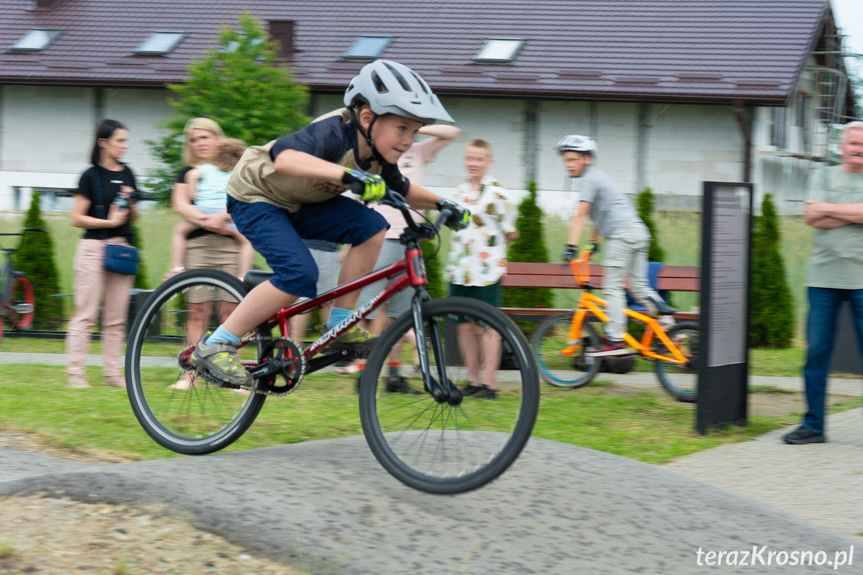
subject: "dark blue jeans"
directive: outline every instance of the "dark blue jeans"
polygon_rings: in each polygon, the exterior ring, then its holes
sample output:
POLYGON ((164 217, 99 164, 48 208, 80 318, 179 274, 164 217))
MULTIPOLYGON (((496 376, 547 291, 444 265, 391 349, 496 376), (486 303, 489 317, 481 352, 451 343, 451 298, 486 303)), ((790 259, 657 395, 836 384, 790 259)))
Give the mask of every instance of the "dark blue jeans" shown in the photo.
POLYGON ((803 426, 816 433, 824 433, 826 387, 831 357, 833 353, 839 313, 843 302, 848 301, 851 309, 858 345, 863 357, 863 289, 854 290, 808 287, 809 308, 806 333, 807 341, 806 363, 804 368, 805 390, 807 405, 807 412, 803 421, 803 426))

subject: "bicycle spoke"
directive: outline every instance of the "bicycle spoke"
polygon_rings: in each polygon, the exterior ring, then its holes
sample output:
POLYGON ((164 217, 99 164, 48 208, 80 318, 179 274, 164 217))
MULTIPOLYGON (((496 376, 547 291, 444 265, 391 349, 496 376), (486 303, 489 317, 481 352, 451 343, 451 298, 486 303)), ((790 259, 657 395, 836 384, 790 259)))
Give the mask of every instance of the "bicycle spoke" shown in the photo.
POLYGON ((399 479, 416 488, 437 493, 454 493, 476 488, 497 476, 512 462, 530 433, 538 397, 535 364, 530 360, 524 340, 511 322, 490 306, 477 306, 474 301, 460 298, 448 298, 423 305, 423 325, 441 327, 442 343, 429 347, 429 370, 433 379, 443 378, 443 384, 431 391, 444 394, 438 402, 430 391, 418 396, 388 391, 384 363, 410 363, 412 351, 401 348, 402 336, 414 326, 411 317, 405 316, 396 321, 381 338, 366 364, 361 387, 361 417, 372 450, 384 466, 399 479), (468 384, 479 386, 488 384, 496 390, 469 396, 460 393, 468 384), (503 349, 518 350, 503 358, 503 349))

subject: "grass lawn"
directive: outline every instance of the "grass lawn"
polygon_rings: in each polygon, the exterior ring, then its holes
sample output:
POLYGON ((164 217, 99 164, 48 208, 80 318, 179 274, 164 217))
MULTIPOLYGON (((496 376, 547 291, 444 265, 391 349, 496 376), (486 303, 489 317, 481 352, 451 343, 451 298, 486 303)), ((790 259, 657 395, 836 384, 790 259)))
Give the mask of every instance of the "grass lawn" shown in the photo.
MULTIPOLYGON (((781 249, 786 275, 794 303, 795 329, 798 342, 802 341, 803 327, 806 305, 804 284, 813 231, 798 217, 780 217, 781 249)), ((701 214, 692 212, 655 212, 654 219, 658 229, 656 239, 665 251, 667 265, 700 265, 701 214)), ((138 222, 141 235, 141 255, 146 267, 149 285, 152 289, 161 283, 161 277, 170 268, 170 233, 179 217, 169 208, 154 208, 142 214, 138 222)), ((72 264, 81 229, 70 227, 67 214, 45 212, 43 216, 52 238, 60 281, 60 293, 72 293, 72 264)), ((569 224, 568 219, 546 214, 543 221, 546 247, 552 261, 558 261, 566 240, 569 224)), ((673 294, 672 304, 679 309, 689 310, 700 305, 698 293, 680 293, 673 294)), ((580 293, 578 290, 555 290, 555 306, 563 308, 574 306, 580 293)), ((0 227, 13 231, 22 227, 23 219, 20 214, 0 213, 0 227)), ((444 266, 448 255, 449 230, 443 229, 441 235, 440 249, 436 257, 444 266)), ((262 257, 256 255, 255 264, 262 269, 267 269, 262 257)), ((71 302, 66 301, 66 316, 70 313, 71 302)), ((589 230, 585 230, 583 241, 587 241, 589 230)))
MULTIPOLYGON (((752 416, 747 426, 711 432, 706 438, 694 433, 694 406, 673 401, 660 388, 644 390, 604 383, 600 380, 578 391, 542 386, 542 402, 534 436, 599 450, 650 463, 663 463, 683 455, 729 442, 744 441, 796 421, 797 416, 752 416)), ((147 436, 134 419, 125 391, 100 385, 101 377, 98 367, 88 367, 88 378, 94 385, 92 389, 76 390, 65 388, 63 366, 6 364, 0 373, 0 429, 31 433, 47 444, 72 450, 86 448, 109 451, 132 459, 153 459, 177 456, 160 447, 147 436)), ((290 396, 269 398, 255 423, 248 432, 226 451, 244 450, 314 440, 360 435, 361 429, 353 379, 329 374, 313 374, 306 378, 298 391, 290 396)), ((857 401, 841 405, 835 409, 859 406, 857 401)), ((758 393, 773 393, 770 388, 758 393)))

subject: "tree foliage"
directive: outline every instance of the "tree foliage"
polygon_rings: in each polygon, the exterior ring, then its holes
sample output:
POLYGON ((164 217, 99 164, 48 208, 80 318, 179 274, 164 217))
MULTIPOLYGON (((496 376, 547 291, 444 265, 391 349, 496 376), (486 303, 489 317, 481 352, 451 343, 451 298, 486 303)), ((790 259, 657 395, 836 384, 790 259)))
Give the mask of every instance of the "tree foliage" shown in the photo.
POLYGON ((659 244, 656 230, 656 226, 652 219, 652 215, 654 207, 654 196, 651 188, 647 187, 638 194, 636 201, 637 213, 648 229, 653 239, 650 246, 648 256, 648 261, 655 262, 664 262, 664 251, 659 244))
POLYGON ((59 292, 59 278, 54 256, 54 250, 52 241, 40 209, 40 194, 34 192, 24 223, 25 228, 32 227, 46 229, 41 233, 27 233, 22 236, 20 246, 14 257, 14 265, 17 270, 25 273, 33 285, 35 297, 35 312, 33 329, 57 329, 57 322, 63 318, 61 298, 49 297, 59 292))
MULTIPOLYGON (((528 194, 519 205, 516 227, 520 237, 509 245, 507 257, 510 262, 531 262, 548 263, 548 252, 544 242, 543 215, 537 200, 537 187, 535 181, 529 181, 528 186, 528 194)), ((548 288, 504 288, 503 303, 505 307, 533 308, 552 307, 553 299, 552 291, 548 288)))
POLYGON ((773 204, 771 194, 765 194, 762 204, 762 215, 755 218, 751 270, 751 296, 752 308, 750 314, 750 346, 757 347, 786 348, 790 346, 794 328, 794 317, 793 302, 786 278, 780 247, 781 242, 777 216, 773 204))
POLYGON ((309 96, 307 87, 295 83, 289 70, 277 66, 278 43, 269 39, 261 23, 248 13, 243 13, 236 27, 226 26, 219 31, 218 44, 189 66, 189 80, 183 84, 167 86, 174 95, 168 100, 176 113, 161 128, 168 132, 158 140, 147 142, 154 156, 164 165, 160 168, 150 171, 147 187, 163 203, 170 203, 170 191, 177 171, 182 168, 181 147, 184 126, 189 119, 197 117, 210 118, 219 124, 227 136, 241 139, 249 145, 261 145, 280 136, 296 131, 308 123, 309 119, 303 112, 308 108, 309 96))

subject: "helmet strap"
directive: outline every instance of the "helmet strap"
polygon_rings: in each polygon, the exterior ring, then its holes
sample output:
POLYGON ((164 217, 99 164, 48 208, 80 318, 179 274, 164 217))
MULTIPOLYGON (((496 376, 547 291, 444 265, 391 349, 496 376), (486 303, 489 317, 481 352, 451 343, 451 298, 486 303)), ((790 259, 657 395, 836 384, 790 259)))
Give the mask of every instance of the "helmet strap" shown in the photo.
POLYGON ((350 108, 353 121, 356 125, 372 152, 374 158, 380 162, 385 164, 385 161, 379 153, 371 137, 372 128, 380 116, 375 114, 369 126, 368 132, 364 129, 357 116, 354 107, 350 108))

